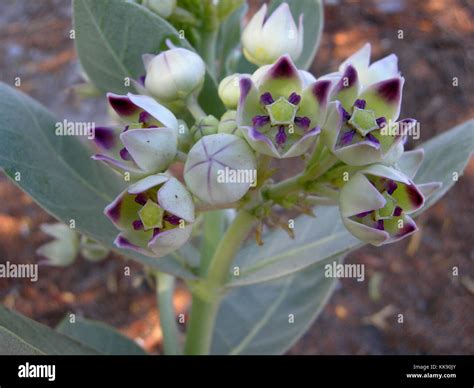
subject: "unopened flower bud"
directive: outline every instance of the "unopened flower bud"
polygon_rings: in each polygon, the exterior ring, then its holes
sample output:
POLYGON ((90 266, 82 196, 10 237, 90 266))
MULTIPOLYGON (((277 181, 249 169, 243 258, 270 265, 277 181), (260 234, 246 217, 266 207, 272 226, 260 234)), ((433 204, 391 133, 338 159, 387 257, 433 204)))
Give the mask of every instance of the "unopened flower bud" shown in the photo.
POLYGON ((85 235, 82 234, 80 244, 80 252, 83 257, 87 260, 93 262, 101 261, 107 257, 110 251, 107 247, 95 240, 85 235))
POLYGON ((218 128, 218 133, 228 133, 243 137, 242 133, 238 130, 236 119, 237 112, 234 110, 230 110, 226 112, 225 112, 221 118, 218 128))
POLYGON ((196 142, 203 137, 209 135, 216 134, 218 130, 219 121, 215 116, 209 115, 200 119, 197 123, 192 126, 190 131, 191 135, 196 142))
POLYGON ((178 149, 183 152, 187 152, 192 142, 192 137, 187 125, 185 121, 181 120, 178 120, 178 149))
POLYGON ((186 99, 191 94, 199 92, 204 82, 205 74, 205 64, 199 55, 189 50, 181 48, 173 48, 159 54, 152 58, 148 55, 144 56, 146 74, 144 83, 147 90, 160 100, 167 102, 186 99))
POLYGON ((220 98, 224 104, 228 109, 236 109, 239 101, 240 95, 240 87, 239 82, 240 74, 234 74, 224 78, 220 83, 218 89, 218 93, 220 98))
POLYGON ((52 224, 41 224, 40 228, 42 232, 54 238, 54 240, 39 247, 36 252, 39 255, 43 256, 47 259, 46 264, 53 266, 63 267, 68 266, 74 262, 79 252, 79 235, 76 231, 61 223, 56 223, 52 224))
POLYGON ((282 55, 286 54, 290 55, 293 60, 297 60, 301 54, 303 47, 303 37, 304 39, 302 19, 304 15, 300 15, 298 28, 297 27, 287 3, 282 3, 271 15, 267 17, 267 6, 265 3, 256 14, 252 18, 245 28, 242 35, 243 52, 246 58, 251 62, 257 65, 263 65, 272 63, 282 55))
POLYGON ((214 205, 231 203, 239 200, 246 194, 250 187, 256 183, 256 162, 254 154, 246 142, 241 138, 232 134, 221 133, 203 137, 193 146, 188 155, 184 170, 184 179, 191 192, 204 202, 214 205))

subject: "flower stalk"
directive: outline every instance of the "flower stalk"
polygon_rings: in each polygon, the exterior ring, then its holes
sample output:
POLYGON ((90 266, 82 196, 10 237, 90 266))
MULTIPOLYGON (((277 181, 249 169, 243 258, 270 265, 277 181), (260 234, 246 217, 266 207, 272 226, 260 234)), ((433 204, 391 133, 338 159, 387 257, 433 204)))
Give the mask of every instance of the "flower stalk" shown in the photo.
POLYGON ((192 294, 192 306, 185 347, 185 354, 191 355, 208 354, 210 350, 212 335, 219 304, 223 295, 223 287, 227 279, 232 262, 241 245, 245 240, 255 223, 255 217, 246 211, 242 209, 238 214, 221 239, 209 264, 207 272, 195 287, 191 284, 192 294))
POLYGON ((165 355, 177 355, 181 354, 178 336, 178 330, 176 325, 175 314, 173 303, 173 297, 175 282, 174 276, 160 272, 156 272, 156 278, 157 284, 156 289, 159 311, 160 321, 163 337, 163 350, 165 355))

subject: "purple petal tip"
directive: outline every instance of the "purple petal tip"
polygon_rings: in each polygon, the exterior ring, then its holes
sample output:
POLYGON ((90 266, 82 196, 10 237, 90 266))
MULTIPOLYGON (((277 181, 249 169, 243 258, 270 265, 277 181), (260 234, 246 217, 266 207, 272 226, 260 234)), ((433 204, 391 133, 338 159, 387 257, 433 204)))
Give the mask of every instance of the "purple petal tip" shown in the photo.
POLYGON ((401 89, 402 83, 400 78, 391 79, 384 81, 380 82, 377 88, 377 92, 379 93, 380 97, 384 99, 388 102, 394 102, 400 99, 401 89))
POLYGON ((112 128, 104 127, 96 127, 95 130, 94 142, 101 148, 109 150, 113 148, 115 145, 115 134, 113 129, 112 128))
POLYGON ((320 105, 325 105, 327 102, 329 94, 331 83, 331 81, 327 80, 321 80, 323 81, 319 81, 315 82, 312 90, 313 94, 316 98, 320 105))
POLYGON ((112 107, 119 115, 124 116, 129 116, 135 113, 138 109, 136 105, 131 102, 127 96, 118 95, 110 93, 109 92, 108 97, 109 102, 112 107))
POLYGON ((291 59, 288 55, 284 55, 278 59, 276 63, 271 67, 270 72, 271 77, 276 78, 290 78, 298 75, 297 70, 291 59))
POLYGON ((251 79, 247 77, 242 77, 239 82, 240 88, 240 101, 243 101, 247 96, 250 91, 251 87, 252 87, 252 83, 251 79))

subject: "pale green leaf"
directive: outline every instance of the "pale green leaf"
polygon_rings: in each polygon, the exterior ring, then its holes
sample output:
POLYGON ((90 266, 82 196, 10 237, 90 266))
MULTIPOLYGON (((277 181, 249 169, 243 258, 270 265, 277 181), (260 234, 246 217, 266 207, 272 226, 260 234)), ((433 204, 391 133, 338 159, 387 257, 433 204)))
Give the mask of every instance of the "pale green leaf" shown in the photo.
POLYGON ((120 333, 110 326, 103 323, 78 317, 72 323, 67 315, 55 330, 74 339, 78 342, 93 349, 102 354, 109 355, 146 355, 146 352, 133 341, 120 333))
POLYGON ((29 354, 68 355, 97 355, 99 353, 89 347, 83 345, 71 338, 62 334, 56 332, 50 328, 10 310, 0 305, 0 354, 7 354, 9 355, 20 354, 24 355, 29 354))
MULTIPOLYGON (((90 158, 91 152, 77 137, 65 136, 56 136, 55 131, 56 120, 47 110, 34 100, 12 88, 0 83, 0 135, 2 140, 0 144, 0 166, 13 181, 32 197, 45 210, 68 225, 74 219, 77 232, 85 234, 111 248, 118 250, 112 243, 118 232, 111 222, 103 215, 103 210, 123 189, 123 182, 109 169, 90 158)), ((129 250, 121 250, 120 252, 156 269, 192 279, 192 274, 186 267, 187 259, 179 252, 165 258, 155 259, 141 255, 129 250)))
MULTIPOLYGON (((137 79, 146 72, 142 60, 142 55, 147 53, 156 54, 167 48, 165 44, 166 39, 171 39, 176 44, 187 49, 194 50, 190 44, 184 39, 180 39, 177 30, 164 19, 141 6, 132 2, 126 2, 122 0, 73 0, 73 8, 76 49, 83 68, 94 85, 104 91, 122 94, 129 92, 134 92, 132 83, 126 81, 137 79)), ((205 111, 218 117, 224 112, 224 108, 218 97, 216 83, 208 73, 200 98, 200 103, 205 111)))

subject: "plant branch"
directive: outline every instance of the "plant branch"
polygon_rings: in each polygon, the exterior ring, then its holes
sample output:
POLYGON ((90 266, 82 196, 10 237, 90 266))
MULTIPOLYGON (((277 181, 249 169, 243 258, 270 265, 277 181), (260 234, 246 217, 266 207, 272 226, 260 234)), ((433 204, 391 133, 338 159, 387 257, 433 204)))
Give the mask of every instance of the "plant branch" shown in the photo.
POLYGON ((156 288, 158 302, 160 322, 163 335, 163 343, 164 353, 167 355, 177 355, 181 354, 178 337, 178 330, 176 326, 175 313, 173 302, 173 296, 175 279, 174 276, 161 272, 157 272, 156 275, 157 284, 156 288))
POLYGON ((194 285, 190 284, 193 296, 191 312, 185 347, 185 354, 208 354, 210 350, 213 330, 218 308, 222 295, 222 289, 226 281, 229 274, 230 267, 237 252, 255 223, 255 217, 246 211, 241 210, 225 233, 217 246, 214 254, 208 266, 207 276, 194 285))
POLYGON ((186 103, 187 108, 195 120, 198 121, 202 118, 208 115, 206 115, 206 114, 199 104, 195 95, 193 94, 192 94, 187 98, 186 103))

